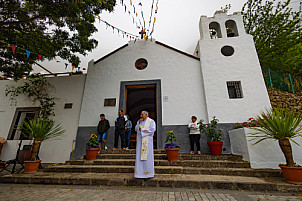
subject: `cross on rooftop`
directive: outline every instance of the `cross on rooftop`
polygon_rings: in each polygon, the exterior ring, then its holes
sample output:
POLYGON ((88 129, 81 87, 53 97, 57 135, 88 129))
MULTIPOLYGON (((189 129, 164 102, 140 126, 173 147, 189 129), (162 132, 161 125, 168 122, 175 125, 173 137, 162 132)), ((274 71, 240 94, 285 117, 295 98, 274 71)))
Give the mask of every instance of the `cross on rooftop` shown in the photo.
POLYGON ((143 34, 144 36, 145 32, 143 28, 139 33, 141 35, 141 39, 143 39, 143 34))

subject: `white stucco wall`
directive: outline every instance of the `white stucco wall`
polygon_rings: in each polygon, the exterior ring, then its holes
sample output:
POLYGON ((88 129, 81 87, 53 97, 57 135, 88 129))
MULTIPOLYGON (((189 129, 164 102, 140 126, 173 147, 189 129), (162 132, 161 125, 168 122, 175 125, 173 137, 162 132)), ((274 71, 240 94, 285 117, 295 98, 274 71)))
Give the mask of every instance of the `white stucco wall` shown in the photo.
POLYGON ((221 123, 238 122, 242 122, 253 116, 266 108, 270 108, 271 107, 258 58, 252 36, 245 33, 241 15, 238 13, 234 15, 228 15, 225 13, 217 13, 214 17, 208 18, 205 16, 200 17, 200 25, 201 39, 199 42, 199 50, 200 60, 204 83, 207 108, 208 110, 208 115, 210 119, 215 116, 219 119, 221 123), (233 99, 229 98, 226 81, 241 81, 241 83, 243 98, 233 99), (228 20, 233 20, 236 22, 239 35, 238 37, 227 38, 225 23, 228 20), (210 39, 209 28, 209 24, 212 22, 216 22, 220 24, 222 38, 210 39), (224 56, 221 52, 221 48, 226 45, 234 47, 235 53, 231 56, 224 56))
MULTIPOLYGON (((256 133, 257 131, 247 128, 240 128, 229 131, 229 134, 232 154, 242 155, 244 160, 249 161, 252 168, 268 168, 279 169, 278 164, 287 164, 284 156, 277 141, 271 140, 265 140, 257 144, 253 145, 258 140, 252 140, 251 142, 252 137, 248 137, 249 133, 256 133)), ((302 147, 295 144, 291 142, 293 153, 294 160, 298 165, 302 165, 302 147)), ((298 144, 302 145, 302 137, 293 138, 298 144)))
MULTIPOLYGON (((49 163, 64 162, 70 158, 70 154, 72 150, 72 145, 76 137, 83 94, 85 79, 86 75, 75 75, 73 76, 66 76, 47 78, 54 87, 53 94, 60 99, 56 101, 54 120, 60 123, 66 131, 64 135, 58 140, 47 141, 43 142, 40 151, 40 157, 43 163, 49 163), (65 103, 73 103, 72 109, 64 109, 65 103)), ((17 98, 17 106, 10 104, 8 97, 5 97, 5 93, 6 85, 18 85, 13 81, 0 81, 0 137, 7 138, 15 112, 17 107, 33 107, 32 103, 22 96, 17 98)), ((4 146, 0 158, 0 160, 8 160, 14 158, 17 150, 18 140, 9 140, 4 146)), ((24 142, 25 145, 28 142, 24 142)))
POLYGON ((79 126, 96 126, 99 120, 99 114, 104 113, 112 126, 116 118, 119 104, 120 90, 120 85, 122 81, 131 81, 150 80, 161 79, 161 96, 168 96, 168 102, 162 102, 162 125, 185 125, 189 123, 191 115, 195 115, 199 118, 204 118, 206 114, 201 76, 200 65, 198 60, 187 56, 151 41, 140 40, 135 43, 130 42, 128 46, 107 57, 94 65, 94 61, 90 61, 87 76, 79 126), (145 58, 148 62, 148 67, 142 71, 135 68, 135 61, 140 58, 145 58), (117 98, 117 103, 115 107, 104 107, 104 98, 117 98))

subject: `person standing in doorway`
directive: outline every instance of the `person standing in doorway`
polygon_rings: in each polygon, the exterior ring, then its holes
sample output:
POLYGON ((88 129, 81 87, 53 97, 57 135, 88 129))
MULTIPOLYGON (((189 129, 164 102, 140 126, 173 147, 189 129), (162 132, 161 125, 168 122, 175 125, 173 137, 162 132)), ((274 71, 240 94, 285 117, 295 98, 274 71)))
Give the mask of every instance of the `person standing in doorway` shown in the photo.
POLYGON ((115 137, 114 146, 112 150, 116 150, 118 147, 118 142, 119 136, 121 139, 121 146, 123 150, 127 149, 125 147, 125 127, 127 120, 123 113, 123 110, 119 110, 118 113, 119 116, 117 118, 115 122, 115 137))
POLYGON ((128 115, 125 115, 127 119, 126 125, 125 128, 126 146, 126 150, 129 150, 130 144, 131 135, 132 123, 130 120, 128 115))
POLYGON ((192 122, 189 123, 188 127, 190 130, 189 136, 190 140, 191 149, 190 154, 194 154, 194 144, 196 144, 197 148, 197 153, 200 154, 201 154, 200 149, 200 140, 201 136, 199 126, 197 122, 197 118, 196 116, 192 116, 191 118, 192 122))
POLYGON ((106 144, 106 142, 107 132, 110 127, 109 121, 106 118, 105 120, 105 116, 104 114, 100 114, 100 118, 101 120, 99 121, 97 129, 98 133, 98 140, 100 145, 100 149, 101 147, 102 141, 104 144, 104 149, 107 150, 108 148, 106 144))
POLYGON ((142 111, 141 113, 141 117, 137 123, 135 127, 135 130, 137 133, 136 158, 135 164, 135 168, 134 177, 137 178, 141 178, 146 179, 153 178, 155 174, 154 169, 154 162, 153 143, 153 139, 154 133, 156 130, 156 125, 154 120, 148 117, 148 112, 146 111, 142 111))

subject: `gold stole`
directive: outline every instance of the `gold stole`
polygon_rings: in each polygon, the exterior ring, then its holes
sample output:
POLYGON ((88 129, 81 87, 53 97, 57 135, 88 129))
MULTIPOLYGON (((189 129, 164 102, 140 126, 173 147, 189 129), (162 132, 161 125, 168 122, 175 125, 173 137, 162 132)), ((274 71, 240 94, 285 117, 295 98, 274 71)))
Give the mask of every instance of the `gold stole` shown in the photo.
MULTIPOLYGON (((142 138, 142 142, 141 155, 141 160, 147 160, 147 156, 148 144, 148 140, 149 136, 146 136, 142 138)), ((149 118, 148 118, 145 124, 143 129, 147 129, 149 128, 151 123, 151 119, 149 118)), ((142 131, 143 130, 139 131, 142 132, 142 131)))

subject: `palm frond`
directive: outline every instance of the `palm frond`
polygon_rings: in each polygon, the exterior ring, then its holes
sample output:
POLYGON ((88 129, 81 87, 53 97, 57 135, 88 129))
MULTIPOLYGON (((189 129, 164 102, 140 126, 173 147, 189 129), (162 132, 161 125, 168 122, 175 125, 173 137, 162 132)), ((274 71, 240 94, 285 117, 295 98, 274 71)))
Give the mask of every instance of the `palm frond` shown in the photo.
POLYGON ((298 136, 302 136, 302 115, 300 114, 296 114, 295 110, 291 110, 283 108, 277 108, 273 110, 267 110, 254 118, 256 122, 259 127, 252 127, 251 129, 255 130, 259 132, 263 132, 261 133, 265 135, 256 136, 258 135, 256 134, 249 133, 250 136, 254 137, 258 137, 267 139, 269 138, 278 140, 280 139, 284 139, 286 138, 291 139, 298 136))
POLYGON ((56 124, 55 122, 51 120, 37 119, 33 119, 28 121, 25 121, 20 127, 28 137, 30 137, 30 136, 34 139, 36 139, 40 141, 43 141, 51 139, 56 139, 64 134, 65 130, 63 130, 60 124, 56 124))

